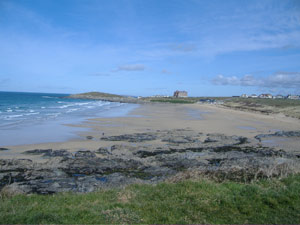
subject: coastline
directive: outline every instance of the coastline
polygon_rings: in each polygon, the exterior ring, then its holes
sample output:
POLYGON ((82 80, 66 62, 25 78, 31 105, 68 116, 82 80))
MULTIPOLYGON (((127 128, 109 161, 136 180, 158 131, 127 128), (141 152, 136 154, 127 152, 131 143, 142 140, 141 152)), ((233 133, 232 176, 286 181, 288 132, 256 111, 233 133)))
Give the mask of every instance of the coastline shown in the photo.
MULTIPOLYGON (((34 144, 7 146, 2 146, 9 149, 9 151, 0 151, 0 158, 28 158, 38 160, 41 158, 22 154, 25 151, 35 149, 64 149, 73 152, 84 150, 94 151, 102 147, 113 146, 114 142, 100 140, 102 137, 155 131, 159 130, 188 129, 205 134, 214 133, 218 133, 226 135, 234 135, 243 136, 252 139, 257 135, 262 134, 269 134, 278 131, 300 130, 300 120, 291 118, 278 114, 267 115, 230 109, 215 105, 201 104, 190 104, 186 105, 178 104, 166 104, 152 103, 139 105, 125 116, 93 118, 78 124, 68 124, 68 126, 86 130, 81 132, 77 132, 78 137, 73 138, 66 141, 34 144), (93 137, 87 140, 87 136, 93 137)), ((271 147, 283 148, 287 151, 295 150, 300 152, 297 148, 300 139, 290 140, 286 141, 283 139, 271 147)), ((125 142, 120 141, 119 144, 125 144, 125 142)))

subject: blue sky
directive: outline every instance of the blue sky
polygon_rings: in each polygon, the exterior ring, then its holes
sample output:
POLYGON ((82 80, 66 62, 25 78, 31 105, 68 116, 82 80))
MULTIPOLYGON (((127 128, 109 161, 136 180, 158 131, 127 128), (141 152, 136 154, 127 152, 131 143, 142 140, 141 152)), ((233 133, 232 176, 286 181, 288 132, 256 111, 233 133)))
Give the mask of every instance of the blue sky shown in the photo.
POLYGON ((300 94, 300 0, 260 0, 256 1, 228 0, 96 0, 0 0, 0 91, 22 91, 64 93, 75 93, 91 91, 99 91, 120 94, 148 96, 158 94, 172 95, 174 90, 186 90, 192 96, 230 96, 245 93, 300 94))

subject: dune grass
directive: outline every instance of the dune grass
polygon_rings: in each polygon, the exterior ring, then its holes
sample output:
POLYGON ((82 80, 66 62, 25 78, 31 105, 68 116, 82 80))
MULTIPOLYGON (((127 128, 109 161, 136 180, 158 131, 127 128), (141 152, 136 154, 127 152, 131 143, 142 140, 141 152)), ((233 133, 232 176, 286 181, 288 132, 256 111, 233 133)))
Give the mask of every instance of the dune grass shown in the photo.
POLYGON ((241 98, 231 98, 224 101, 224 106, 237 109, 247 110, 266 113, 268 114, 271 113, 281 113, 289 117, 292 117, 300 119, 300 100, 282 99, 267 99, 241 98))
POLYGON ((104 190, 92 193, 80 194, 68 193, 44 196, 40 195, 19 195, 10 197, 2 194, 0 201, 0 224, 35 224, 39 223, 74 224, 125 223, 142 223, 151 224, 156 223, 169 224, 206 223, 221 224, 231 223, 238 224, 245 223, 300 224, 300 175, 294 175, 283 179, 265 180, 250 184, 230 182, 218 183, 209 180, 185 181, 177 183, 163 183, 156 185, 132 185, 122 189, 104 190))

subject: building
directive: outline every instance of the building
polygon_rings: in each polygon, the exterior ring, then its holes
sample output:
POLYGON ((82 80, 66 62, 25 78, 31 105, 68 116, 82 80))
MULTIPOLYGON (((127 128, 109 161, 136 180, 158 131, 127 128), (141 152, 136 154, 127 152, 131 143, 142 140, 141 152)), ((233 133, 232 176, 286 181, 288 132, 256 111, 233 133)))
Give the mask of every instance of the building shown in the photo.
POLYGON ((188 97, 188 95, 186 91, 179 91, 177 89, 174 93, 173 97, 177 98, 182 97, 188 97))
POLYGON ((300 98, 300 96, 298 95, 288 95, 287 98, 290 99, 299 100, 300 98))
POLYGON ((276 99, 283 99, 285 97, 282 95, 277 95, 273 97, 276 99))
POLYGON ((154 95, 150 97, 157 98, 169 98, 169 96, 167 95, 154 95))
POLYGON ((274 97, 270 94, 262 94, 258 96, 260 97, 258 98, 262 98, 269 99, 267 98, 271 99, 274 97))
POLYGON ((259 97, 255 94, 253 94, 248 97, 250 98, 257 98, 259 97))
POLYGON ((248 98, 248 95, 247 94, 243 94, 239 97, 244 98, 248 98))

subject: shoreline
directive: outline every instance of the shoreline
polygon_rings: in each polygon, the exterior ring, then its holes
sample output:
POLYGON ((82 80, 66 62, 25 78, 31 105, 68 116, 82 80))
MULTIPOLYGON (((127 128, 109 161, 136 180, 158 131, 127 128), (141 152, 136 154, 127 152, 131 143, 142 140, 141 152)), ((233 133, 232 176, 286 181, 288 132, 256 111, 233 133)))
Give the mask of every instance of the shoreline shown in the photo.
MULTIPOLYGON (((9 153, 20 158, 24 157, 21 151, 36 149, 66 149, 72 152, 84 149, 96 150, 100 147, 106 147, 112 145, 112 142, 104 142, 99 139, 105 136, 139 133, 159 130, 188 129, 206 134, 209 133, 220 133, 226 135, 240 135, 252 139, 257 135, 262 134, 268 134, 277 131, 281 131, 300 130, 300 121, 297 119, 278 114, 267 115, 245 111, 240 111, 216 105, 200 104, 187 104, 189 105, 156 103, 153 104, 138 104, 138 107, 130 111, 126 116, 116 117, 112 117, 90 118, 78 124, 65 124, 65 126, 73 127, 86 130, 76 132, 77 137, 65 141, 57 142, 39 143, 20 145, 8 145, 2 147, 10 149, 9 153), (87 140, 87 136, 93 137, 87 140)), ((297 145, 297 140, 290 143, 281 142, 285 145, 278 145, 282 148, 292 148, 297 145)), ((6 158, 5 155, 9 151, 0 151, 0 156, 6 158)))
POLYGON ((80 115, 71 115, 71 117, 67 117, 67 115, 61 118, 55 118, 51 120, 38 121, 38 122, 30 125, 29 122, 25 125, 15 128, 11 128, 3 129, 2 139, 0 147, 14 146, 31 145, 38 144, 51 143, 66 142, 74 140, 82 140, 82 138, 79 134, 90 129, 89 127, 85 128, 81 127, 81 124, 90 119, 99 117, 103 118, 108 117, 112 117, 127 116, 131 110, 139 106, 136 104, 124 104, 117 106, 113 106, 106 109, 105 108, 95 112, 95 115, 84 114, 80 115))
POLYGON ((74 124, 70 126, 91 129, 79 134, 82 139, 70 140, 66 142, 49 143, 14 146, 8 146, 0 151, 0 162, 1 182, 0 189, 4 187, 10 191, 20 193, 27 193, 50 194, 60 192, 92 192, 103 188, 107 189, 139 183, 146 184, 155 184, 170 180, 184 180, 190 177, 205 177, 221 182, 227 180, 242 182, 251 182, 261 178, 282 177, 300 172, 300 122, 290 118, 266 115, 259 115, 247 112, 239 112, 210 105, 144 104, 130 112, 128 116, 99 118, 90 119, 81 124, 74 124))

